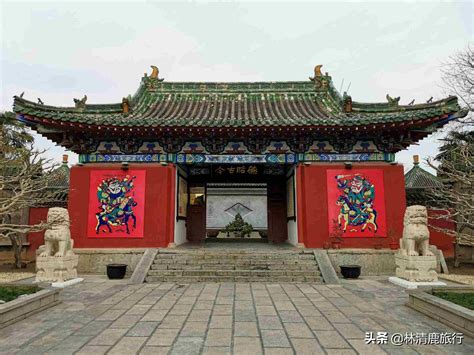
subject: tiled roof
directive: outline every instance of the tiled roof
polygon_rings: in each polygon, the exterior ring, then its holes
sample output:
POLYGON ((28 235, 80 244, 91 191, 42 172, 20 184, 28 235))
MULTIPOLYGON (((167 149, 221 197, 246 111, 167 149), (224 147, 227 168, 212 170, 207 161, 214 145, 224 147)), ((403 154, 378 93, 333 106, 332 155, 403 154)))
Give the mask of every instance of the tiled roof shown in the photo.
POLYGON ((60 166, 51 172, 48 180, 49 186, 52 189, 67 189, 69 188, 69 184, 70 170, 67 164, 68 163, 62 163, 60 166))
POLYGON ((63 162, 60 166, 51 172, 50 173, 48 179, 48 187, 47 191, 43 191, 40 197, 46 197, 50 200, 39 207, 67 207, 68 196, 69 188, 69 183, 70 171, 67 162, 63 162))
POLYGON ((334 88, 329 76, 320 76, 319 82, 325 85, 316 85, 317 80, 304 82, 209 83, 164 82, 157 78, 144 76, 139 89, 133 97, 125 98, 122 103, 104 105, 80 104, 75 107, 55 107, 31 102, 19 97, 14 98, 14 111, 28 120, 36 119, 59 123, 125 127, 182 127, 225 128, 287 126, 359 126, 392 123, 415 122, 435 118, 443 119, 453 114, 466 115, 459 106, 456 97, 450 97, 435 102, 405 106, 398 105, 398 101, 370 104, 352 102, 349 96, 342 97, 334 88))
POLYGON ((408 171, 405 175, 405 185, 406 189, 428 189, 433 188, 440 187, 443 185, 436 176, 427 171, 422 168, 417 164, 415 164, 412 169, 408 171))

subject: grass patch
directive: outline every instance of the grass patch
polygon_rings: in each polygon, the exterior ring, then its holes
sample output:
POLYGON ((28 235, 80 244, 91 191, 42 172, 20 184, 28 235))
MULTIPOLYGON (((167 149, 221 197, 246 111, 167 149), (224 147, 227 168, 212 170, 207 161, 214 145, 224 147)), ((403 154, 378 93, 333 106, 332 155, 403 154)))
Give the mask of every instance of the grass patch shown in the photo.
POLYGON ((434 292, 433 294, 438 297, 456 304, 474 311, 474 293, 451 292, 434 292))
POLYGON ((17 298, 22 295, 25 295, 32 294, 39 291, 40 289, 39 287, 35 286, 0 286, 0 300, 7 302, 11 301, 17 298))

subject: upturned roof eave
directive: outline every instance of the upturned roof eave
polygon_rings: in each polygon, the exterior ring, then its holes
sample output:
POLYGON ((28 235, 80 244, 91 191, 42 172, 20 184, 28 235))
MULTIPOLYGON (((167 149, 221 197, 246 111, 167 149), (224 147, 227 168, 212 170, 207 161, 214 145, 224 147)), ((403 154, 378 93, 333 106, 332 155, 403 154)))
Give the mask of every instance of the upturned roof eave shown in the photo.
MULTIPOLYGON (((184 131, 182 130, 221 131, 238 131, 278 129, 292 130, 301 129, 309 129, 331 131, 349 131, 354 132, 354 130, 362 132, 367 130, 370 131, 382 129, 393 129, 414 130, 433 125, 448 119, 452 114, 444 114, 440 116, 435 116, 417 120, 409 119, 403 121, 363 123, 343 124, 331 123, 333 124, 279 124, 243 125, 239 126, 227 125, 207 125, 209 126, 193 125, 122 125, 104 124, 100 122, 96 122, 88 123, 84 122, 62 121, 57 121, 52 118, 46 118, 21 114, 17 112, 17 118, 33 127, 39 125, 46 128, 51 127, 52 132, 53 130, 66 131, 75 129, 104 130, 102 131, 113 130, 119 131, 126 130, 138 131, 145 130, 157 130, 161 131, 172 130, 184 131)), ((330 116, 326 120, 331 121, 330 116)))

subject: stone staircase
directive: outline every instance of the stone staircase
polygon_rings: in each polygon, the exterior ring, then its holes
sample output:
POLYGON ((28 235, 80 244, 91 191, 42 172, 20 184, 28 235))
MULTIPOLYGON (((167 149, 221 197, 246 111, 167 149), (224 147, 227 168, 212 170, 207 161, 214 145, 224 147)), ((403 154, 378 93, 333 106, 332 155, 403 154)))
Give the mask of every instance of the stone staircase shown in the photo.
POLYGON ((204 250, 161 250, 156 256, 147 274, 145 281, 149 283, 160 282, 310 282, 323 283, 321 274, 313 252, 296 251, 281 251, 229 250, 222 249, 218 250, 202 249, 204 250))

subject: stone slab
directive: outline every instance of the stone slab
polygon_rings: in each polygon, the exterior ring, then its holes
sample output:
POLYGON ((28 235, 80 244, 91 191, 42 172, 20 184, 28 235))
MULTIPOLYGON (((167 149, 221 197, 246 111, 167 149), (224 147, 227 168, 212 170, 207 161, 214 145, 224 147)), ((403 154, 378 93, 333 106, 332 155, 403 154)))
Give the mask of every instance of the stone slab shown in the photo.
POLYGON ((63 288, 77 284, 83 282, 84 279, 82 278, 76 278, 62 282, 53 282, 51 285, 52 287, 57 288, 63 288))
POLYGON ((129 281, 130 284, 139 284, 144 283, 145 279, 150 268, 153 263, 155 258, 158 253, 158 249, 147 249, 138 263, 129 281))
POLYGON ((398 286, 400 286, 409 289, 415 289, 419 287, 426 286, 446 286, 446 283, 440 281, 430 282, 414 282, 410 281, 397 277, 389 277, 388 280, 392 283, 398 286))
POLYGON ((326 250, 317 249, 313 251, 313 252, 323 279, 325 284, 339 284, 340 281, 334 268, 329 258, 326 250))

